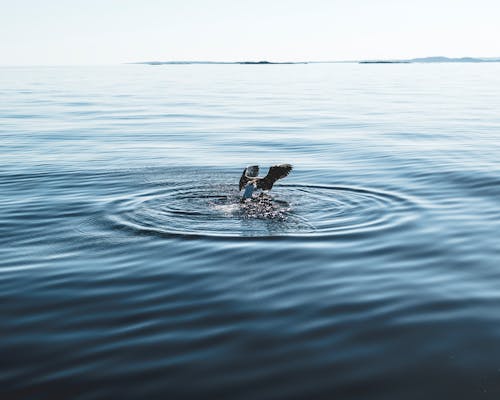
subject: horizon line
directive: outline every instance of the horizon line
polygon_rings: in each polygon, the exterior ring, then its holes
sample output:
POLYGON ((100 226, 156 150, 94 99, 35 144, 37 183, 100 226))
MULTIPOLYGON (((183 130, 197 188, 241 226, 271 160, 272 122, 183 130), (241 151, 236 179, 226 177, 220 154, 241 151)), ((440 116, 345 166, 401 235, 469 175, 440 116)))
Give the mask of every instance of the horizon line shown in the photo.
POLYGON ((481 60, 478 62, 500 62, 500 56, 477 57, 467 56, 456 57, 442 56, 422 56, 424 57, 402 58, 377 58, 349 60, 312 60, 290 61, 279 61, 259 60, 255 61, 250 59, 235 61, 201 60, 175 60, 161 61, 157 60, 143 61, 127 61, 108 63, 89 63, 47 64, 0 64, 1 68, 16 67, 54 67, 87 66, 105 66, 128 65, 160 64, 225 64, 229 65, 233 64, 248 64, 252 65, 267 64, 310 64, 349 63, 372 62, 395 62, 421 60, 441 59, 456 60, 481 60))

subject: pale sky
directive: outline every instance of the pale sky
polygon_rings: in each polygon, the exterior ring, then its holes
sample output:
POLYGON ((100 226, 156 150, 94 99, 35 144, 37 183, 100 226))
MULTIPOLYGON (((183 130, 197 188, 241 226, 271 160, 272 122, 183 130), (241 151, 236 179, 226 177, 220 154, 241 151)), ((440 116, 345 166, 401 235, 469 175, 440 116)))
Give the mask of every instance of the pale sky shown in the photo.
POLYGON ((141 61, 203 60, 222 61, 254 60, 291 61, 384 59, 443 55, 453 57, 467 56, 486 57, 500 57, 500 0, 204 0, 0 0, 0 65, 72 65, 113 64, 141 61))

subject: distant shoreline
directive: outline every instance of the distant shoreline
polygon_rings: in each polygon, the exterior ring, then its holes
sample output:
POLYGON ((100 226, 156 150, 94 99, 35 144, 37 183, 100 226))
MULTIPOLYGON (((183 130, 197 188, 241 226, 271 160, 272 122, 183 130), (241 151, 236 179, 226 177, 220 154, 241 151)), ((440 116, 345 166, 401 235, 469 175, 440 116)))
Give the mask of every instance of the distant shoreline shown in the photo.
POLYGON ((360 64, 399 64, 422 63, 483 63, 500 62, 500 58, 475 58, 471 57, 451 58, 438 56, 436 57, 429 57, 409 59, 395 60, 365 60, 357 62, 360 64))
POLYGON ((130 63, 133 64, 160 65, 179 65, 202 64, 212 64, 217 65, 224 64, 232 65, 230 64, 251 65, 271 65, 294 64, 307 64, 311 62, 281 62, 259 61, 238 61, 234 62, 212 61, 147 61, 145 62, 140 62, 130 63))
POLYGON ((380 61, 360 61, 357 63, 362 64, 409 64, 412 62, 408 61, 387 61, 384 60, 380 61))
POLYGON ((336 63, 347 63, 370 64, 400 64, 423 63, 485 63, 500 62, 500 57, 496 58, 478 58, 470 57, 452 58, 440 56, 428 57, 408 59, 380 60, 363 60, 341 61, 298 61, 294 62, 288 61, 284 62, 260 61, 149 61, 126 63, 129 64, 151 65, 155 66, 164 65, 203 65, 207 64, 212 65, 284 65, 307 64, 317 64, 321 63, 325 64, 336 63))

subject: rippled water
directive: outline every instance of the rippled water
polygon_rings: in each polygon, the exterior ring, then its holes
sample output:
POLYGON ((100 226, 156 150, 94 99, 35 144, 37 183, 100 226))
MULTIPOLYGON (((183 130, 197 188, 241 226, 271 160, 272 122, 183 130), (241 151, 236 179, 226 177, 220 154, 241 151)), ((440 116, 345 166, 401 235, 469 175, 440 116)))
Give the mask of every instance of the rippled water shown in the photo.
POLYGON ((242 398, 327 398, 358 399, 499 398, 500 385, 500 64, 376 65, 338 64, 280 65, 229 65, 0 68, 0 392, 2 398, 242 398), (274 163, 293 163, 294 171, 262 197, 241 204, 237 184, 244 166, 259 163, 262 171, 274 163))

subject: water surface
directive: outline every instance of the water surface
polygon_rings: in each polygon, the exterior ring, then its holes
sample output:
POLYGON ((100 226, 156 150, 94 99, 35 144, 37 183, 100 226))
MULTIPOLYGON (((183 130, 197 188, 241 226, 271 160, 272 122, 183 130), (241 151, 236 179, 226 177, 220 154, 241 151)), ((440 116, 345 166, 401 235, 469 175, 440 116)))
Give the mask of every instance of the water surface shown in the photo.
POLYGON ((129 398, 204 397, 253 399, 326 398, 421 399, 425 398, 496 399, 500 396, 500 117, 500 63, 379 65, 335 64, 283 65, 223 65, 1 68, 0 81, 0 354, 0 392, 4 398, 129 398), (244 166, 258 163, 263 171, 275 163, 293 163, 294 171, 261 200, 240 204, 237 183, 244 166))

